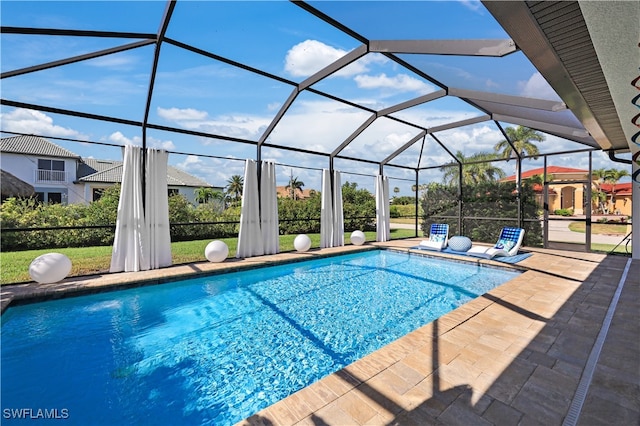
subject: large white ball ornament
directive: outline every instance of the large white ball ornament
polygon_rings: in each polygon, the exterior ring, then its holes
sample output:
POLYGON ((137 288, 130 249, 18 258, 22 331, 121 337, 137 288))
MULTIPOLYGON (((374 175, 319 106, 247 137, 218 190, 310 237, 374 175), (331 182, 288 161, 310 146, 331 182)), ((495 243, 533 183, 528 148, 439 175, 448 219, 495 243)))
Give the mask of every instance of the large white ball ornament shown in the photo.
POLYGON ((225 242, 218 240, 214 240, 207 244, 205 251, 205 257, 211 262, 222 262, 227 258, 229 251, 227 244, 225 242))
POLYGON ((300 252, 304 252, 309 250, 311 246, 311 239, 305 234, 301 234, 296 236, 294 240, 294 246, 296 250, 300 252))
POLYGON ((355 230, 357 231, 353 231, 350 237, 350 240, 353 245, 361 245, 365 242, 366 238, 364 233, 359 230, 355 230))
POLYGON ((63 280, 70 273, 72 266, 72 262, 66 255, 59 253, 48 253, 37 257, 31 263, 29 267, 29 274, 34 281, 44 284, 53 283, 63 280))

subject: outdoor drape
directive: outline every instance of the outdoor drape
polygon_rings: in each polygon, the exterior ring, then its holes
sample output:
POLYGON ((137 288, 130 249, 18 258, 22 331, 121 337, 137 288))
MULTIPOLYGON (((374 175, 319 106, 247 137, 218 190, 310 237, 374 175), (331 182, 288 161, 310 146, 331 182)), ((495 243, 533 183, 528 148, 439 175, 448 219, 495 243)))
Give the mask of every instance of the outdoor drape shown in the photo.
POLYGON ((333 247, 344 246, 344 225, 343 208, 342 189, 340 172, 334 170, 334 189, 333 193, 334 197, 333 210, 333 247))
POLYGON ((245 163, 245 170, 243 188, 241 211, 240 223, 237 246, 236 258, 242 258, 261 255, 264 255, 264 247, 262 233, 260 226, 258 185, 257 174, 257 166, 255 160, 247 159, 245 163))
POLYGON ((263 240, 264 254, 274 254, 279 253, 279 232, 278 209, 275 166, 275 162, 263 162, 261 169, 260 202, 260 222, 263 240))
POLYGON ((380 175, 376 177, 376 236, 376 241, 381 242, 388 241, 390 238, 390 218, 389 195, 389 182, 388 177, 380 175))
POLYGON ((145 195, 145 220, 148 239, 148 256, 150 270, 172 265, 172 263, 168 200, 167 174, 168 152, 161 150, 147 149, 146 164, 145 195))
POLYGON ((143 204, 142 187, 142 148, 128 145, 124 149, 123 172, 116 225, 110 272, 133 271, 148 270, 171 265, 171 251, 169 230, 167 184, 167 165, 168 153, 148 148, 145 175, 145 197, 146 209, 143 204))
POLYGON ((320 242, 320 247, 323 248, 333 247, 333 205, 332 201, 331 178, 330 171, 327 169, 323 169, 322 173, 321 204, 320 242))
POLYGON ((124 146, 123 172, 116 224, 115 236, 110 267, 110 272, 149 270, 148 260, 144 255, 144 234, 145 230, 142 194, 142 148, 133 146, 124 146))

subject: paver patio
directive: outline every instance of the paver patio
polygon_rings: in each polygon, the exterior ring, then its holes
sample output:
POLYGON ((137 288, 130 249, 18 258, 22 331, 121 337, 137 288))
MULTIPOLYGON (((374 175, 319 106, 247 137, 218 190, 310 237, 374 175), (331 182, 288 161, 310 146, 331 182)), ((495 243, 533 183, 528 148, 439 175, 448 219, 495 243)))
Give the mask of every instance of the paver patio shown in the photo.
MULTIPOLYGON (((239 423, 243 425, 421 425, 434 424, 461 425, 562 424, 569 412, 581 379, 608 310, 629 259, 621 256, 525 248, 534 254, 515 265, 526 272, 497 288, 239 423)), ((628 425, 640 423, 640 261, 630 262, 624 286, 577 422, 583 425, 604 424, 628 425)), ((70 292, 94 292, 106 287, 121 287, 142 281, 151 282, 202 272, 253 267, 274 262, 287 261, 364 248, 348 246, 305 253, 285 253, 213 264, 205 262, 139 273, 123 273, 70 279, 52 285, 23 284, 2 287, 3 311, 13 299, 59 297, 70 292)), ((406 250, 417 244, 418 238, 366 245, 406 250)), ((464 259, 482 263, 493 263, 485 260, 464 259)))

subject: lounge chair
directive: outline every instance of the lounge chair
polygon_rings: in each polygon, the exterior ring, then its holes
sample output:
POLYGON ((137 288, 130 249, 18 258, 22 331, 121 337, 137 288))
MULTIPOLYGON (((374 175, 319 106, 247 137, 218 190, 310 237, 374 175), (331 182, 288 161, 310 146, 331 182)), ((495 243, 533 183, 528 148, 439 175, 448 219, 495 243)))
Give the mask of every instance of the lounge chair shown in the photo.
POLYGON ((440 251, 447 246, 449 229, 449 224, 435 224, 431 224, 429 238, 428 240, 424 240, 420 242, 418 247, 421 249, 424 249, 440 251))
POLYGON ((502 228, 502 230, 497 242, 493 247, 479 246, 472 246, 467 252, 468 255, 490 259, 497 256, 513 256, 517 254, 522 243, 525 231, 521 228, 509 227, 502 228))

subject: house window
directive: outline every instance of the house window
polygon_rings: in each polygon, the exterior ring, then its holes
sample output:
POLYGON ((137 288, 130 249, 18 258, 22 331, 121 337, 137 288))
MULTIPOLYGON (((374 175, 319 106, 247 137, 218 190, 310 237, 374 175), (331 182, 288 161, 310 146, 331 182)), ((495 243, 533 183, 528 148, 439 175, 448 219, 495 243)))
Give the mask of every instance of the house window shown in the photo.
POLYGON ((38 159, 37 181, 51 181, 62 182, 66 181, 65 170, 65 164, 63 160, 38 159))
POLYGON ((179 190, 174 188, 169 188, 168 191, 168 196, 170 197, 175 195, 179 195, 179 190))
POLYGON ((48 200, 47 198, 48 203, 53 204, 61 204, 62 202, 62 193, 50 192, 47 195, 48 200))
POLYGON ((96 201, 100 199, 102 196, 105 189, 106 188, 93 188, 92 191, 92 201, 96 201))
POLYGON ((59 204, 63 204, 61 203, 67 204, 67 200, 68 196, 66 191, 60 192, 56 191, 51 193, 47 188, 43 191, 36 191, 35 195, 38 202, 40 203, 59 204))

